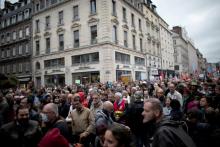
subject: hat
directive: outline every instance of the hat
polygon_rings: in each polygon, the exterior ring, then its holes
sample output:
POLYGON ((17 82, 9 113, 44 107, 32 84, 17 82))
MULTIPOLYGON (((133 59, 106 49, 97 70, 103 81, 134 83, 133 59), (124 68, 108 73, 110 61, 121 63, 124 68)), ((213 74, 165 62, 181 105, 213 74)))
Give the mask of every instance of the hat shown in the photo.
POLYGON ((47 134, 43 137, 38 145, 38 147, 69 147, 69 144, 66 138, 60 134, 60 130, 57 128, 55 128, 53 129, 46 133, 47 134))

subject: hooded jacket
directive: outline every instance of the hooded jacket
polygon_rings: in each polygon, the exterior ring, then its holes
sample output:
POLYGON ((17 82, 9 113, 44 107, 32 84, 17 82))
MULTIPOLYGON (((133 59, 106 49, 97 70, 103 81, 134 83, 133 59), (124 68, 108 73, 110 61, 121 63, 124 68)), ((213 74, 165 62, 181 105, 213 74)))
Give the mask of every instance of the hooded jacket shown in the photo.
POLYGON ((193 141, 189 135, 183 130, 182 125, 181 123, 175 121, 169 120, 162 120, 161 122, 157 124, 157 128, 155 133, 153 137, 154 138, 153 140, 152 147, 196 147, 195 143, 193 141))

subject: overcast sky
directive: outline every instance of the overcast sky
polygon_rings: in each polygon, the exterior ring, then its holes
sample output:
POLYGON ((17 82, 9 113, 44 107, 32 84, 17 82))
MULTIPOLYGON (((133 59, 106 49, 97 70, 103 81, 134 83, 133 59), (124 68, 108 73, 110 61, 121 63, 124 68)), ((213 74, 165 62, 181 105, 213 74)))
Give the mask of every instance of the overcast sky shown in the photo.
POLYGON ((188 36, 194 41, 195 47, 199 49, 203 56, 207 58, 208 62, 215 62, 220 61, 220 0, 165 0, 152 0, 153 3, 156 4, 158 14, 170 25, 170 29, 172 26, 179 25, 185 28, 188 33, 188 36))
MULTIPOLYGON (((220 0, 165 0, 152 0, 153 3, 156 4, 158 14, 170 25, 170 29, 172 26, 179 25, 185 28, 188 33, 188 35, 194 42, 196 48, 198 48, 205 58, 207 58, 208 62, 215 62, 220 61, 220 0)), ((12 3, 18 0, 11 0, 12 3)), ((1 0, 2 2, 5 0, 1 0)))

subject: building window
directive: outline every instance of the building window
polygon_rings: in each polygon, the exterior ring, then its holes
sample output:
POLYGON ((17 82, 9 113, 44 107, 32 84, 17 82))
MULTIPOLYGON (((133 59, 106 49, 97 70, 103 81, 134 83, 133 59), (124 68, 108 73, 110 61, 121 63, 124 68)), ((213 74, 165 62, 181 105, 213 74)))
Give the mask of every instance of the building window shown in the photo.
POLYGON ((29 27, 26 27, 25 30, 25 35, 28 36, 30 35, 30 31, 29 27))
POLYGON ((7 35, 6 39, 8 43, 10 40, 10 33, 7 33, 6 37, 7 35))
POLYGON ((30 62, 25 62, 27 63, 24 63, 26 68, 25 69, 26 72, 29 72, 30 70, 30 62))
POLYGON ((29 18, 30 14, 29 8, 28 10, 27 8, 24 12, 24 19, 25 19, 29 18))
POLYGON ((135 35, 132 35, 133 48, 135 51, 136 47, 136 40, 135 35))
POLYGON ((9 57, 10 57, 10 49, 7 49, 6 56, 9 57))
POLYGON ((15 14, 12 18, 12 24, 15 24, 16 22, 16 16, 15 14))
POLYGON ((14 63, 12 67, 12 72, 15 73, 16 73, 16 69, 17 67, 15 66, 18 66, 14 63))
POLYGON ((18 15, 18 21, 22 21, 23 17, 23 12, 20 12, 18 15))
POLYGON ((75 30, 74 33, 74 48, 78 48, 79 46, 79 30, 75 30))
POLYGON ((12 50, 12 55, 15 56, 16 56, 16 47, 13 47, 12 50))
POLYGON ((176 40, 173 40, 174 45, 176 45, 176 40))
POLYGON ((22 38, 23 36, 23 31, 21 30, 19 30, 19 38, 22 38))
POLYGON ((135 24, 134 15, 135 14, 131 13, 131 26, 134 27, 135 27, 135 24))
POLYGON ((90 0, 90 6, 91 12, 89 13, 94 14, 96 13, 96 0, 90 0))
POLYGON ((113 41, 116 45, 117 43, 117 25, 116 27, 114 24, 113 29, 112 36, 113 34, 112 38, 113 36, 113 41))
POLYGON ((19 45, 19 52, 18 52, 20 56, 22 53, 22 45, 19 45))
POLYGON ((112 14, 113 16, 117 16, 116 9, 116 0, 112 0, 112 14))
POLYGON ((116 62, 122 63, 125 64, 130 64, 130 55, 118 52, 115 52, 115 58, 116 62))
POLYGON ((58 19, 58 25, 63 25, 64 24, 63 19, 63 11, 61 11, 58 13, 58 17, 59 21, 58 19))
POLYGON ((143 42, 141 37, 140 40, 140 51, 143 52, 143 42))
POLYGON ((56 58, 58 59, 45 60, 44 63, 44 67, 47 68, 55 68, 64 67, 65 65, 64 58, 56 58))
POLYGON ((22 64, 23 63, 19 63, 19 73, 23 72, 22 71, 22 67, 23 69, 22 64))
POLYGON ((16 32, 14 30, 13 34, 13 38, 12 36, 13 40, 16 40, 16 32))
POLYGON ((40 4, 38 2, 35 7, 36 8, 36 12, 40 10, 40 4))
POLYGON ((142 30, 142 26, 141 19, 139 19, 139 30, 141 31, 142 30))
POLYGON ((49 7, 50 3, 50 0, 46 0, 46 7, 49 7))
POLYGON ((36 55, 39 55, 40 53, 40 42, 38 41, 35 42, 36 46, 36 55))
POLYGON ((29 53, 29 46, 28 42, 25 46, 25 52, 26 54, 29 53))
POLYGON ((36 70, 40 70, 40 63, 38 62, 36 62, 36 70))
POLYGON ((45 21, 46 22, 45 25, 45 30, 50 29, 50 16, 46 16, 45 21))
POLYGON ((124 46, 127 47, 128 47, 128 35, 127 31, 124 31, 124 46))
POLYGON ((46 38, 46 53, 50 53, 50 38, 48 38, 50 37, 46 38))
POLYGON ((79 11, 78 6, 74 6, 73 9, 73 20, 78 20, 79 18, 79 11))
POLYGON ((39 19, 35 21, 35 25, 36 29, 35 32, 38 33, 40 32, 40 25, 39 27, 40 23, 40 20, 39 19))
POLYGON ((4 58, 5 56, 5 50, 2 50, 1 53, 1 58, 4 58))
POLYGON ((126 10, 127 9, 123 7, 123 21, 126 22, 127 22, 126 10))
POLYGON ((6 67, 8 68, 6 69, 8 74, 10 73, 10 66, 9 63, 6 67))
POLYGON ((96 44, 97 42, 97 25, 89 27, 91 28, 91 44, 96 44))
POLYGON ((145 59, 144 58, 136 57, 135 55, 135 64, 138 65, 143 65, 144 67, 145 63, 145 59))
POLYGON ((63 34, 59 34, 59 50, 64 50, 64 35, 63 34))
POLYGON ((84 54, 80 55, 72 56, 72 62, 73 66, 75 64, 81 64, 90 63, 99 62, 99 52, 95 52, 95 53, 84 54))

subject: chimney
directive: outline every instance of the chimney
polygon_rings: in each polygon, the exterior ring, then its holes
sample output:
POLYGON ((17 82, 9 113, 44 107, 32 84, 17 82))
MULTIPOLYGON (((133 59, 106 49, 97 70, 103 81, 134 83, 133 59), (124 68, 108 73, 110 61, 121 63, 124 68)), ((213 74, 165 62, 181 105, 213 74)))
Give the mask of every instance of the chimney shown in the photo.
POLYGON ((156 5, 153 5, 152 3, 152 11, 155 12, 156 12, 156 5))
POLYGON ((180 35, 182 35, 182 28, 179 26, 174 26, 172 30, 170 30, 180 35))

